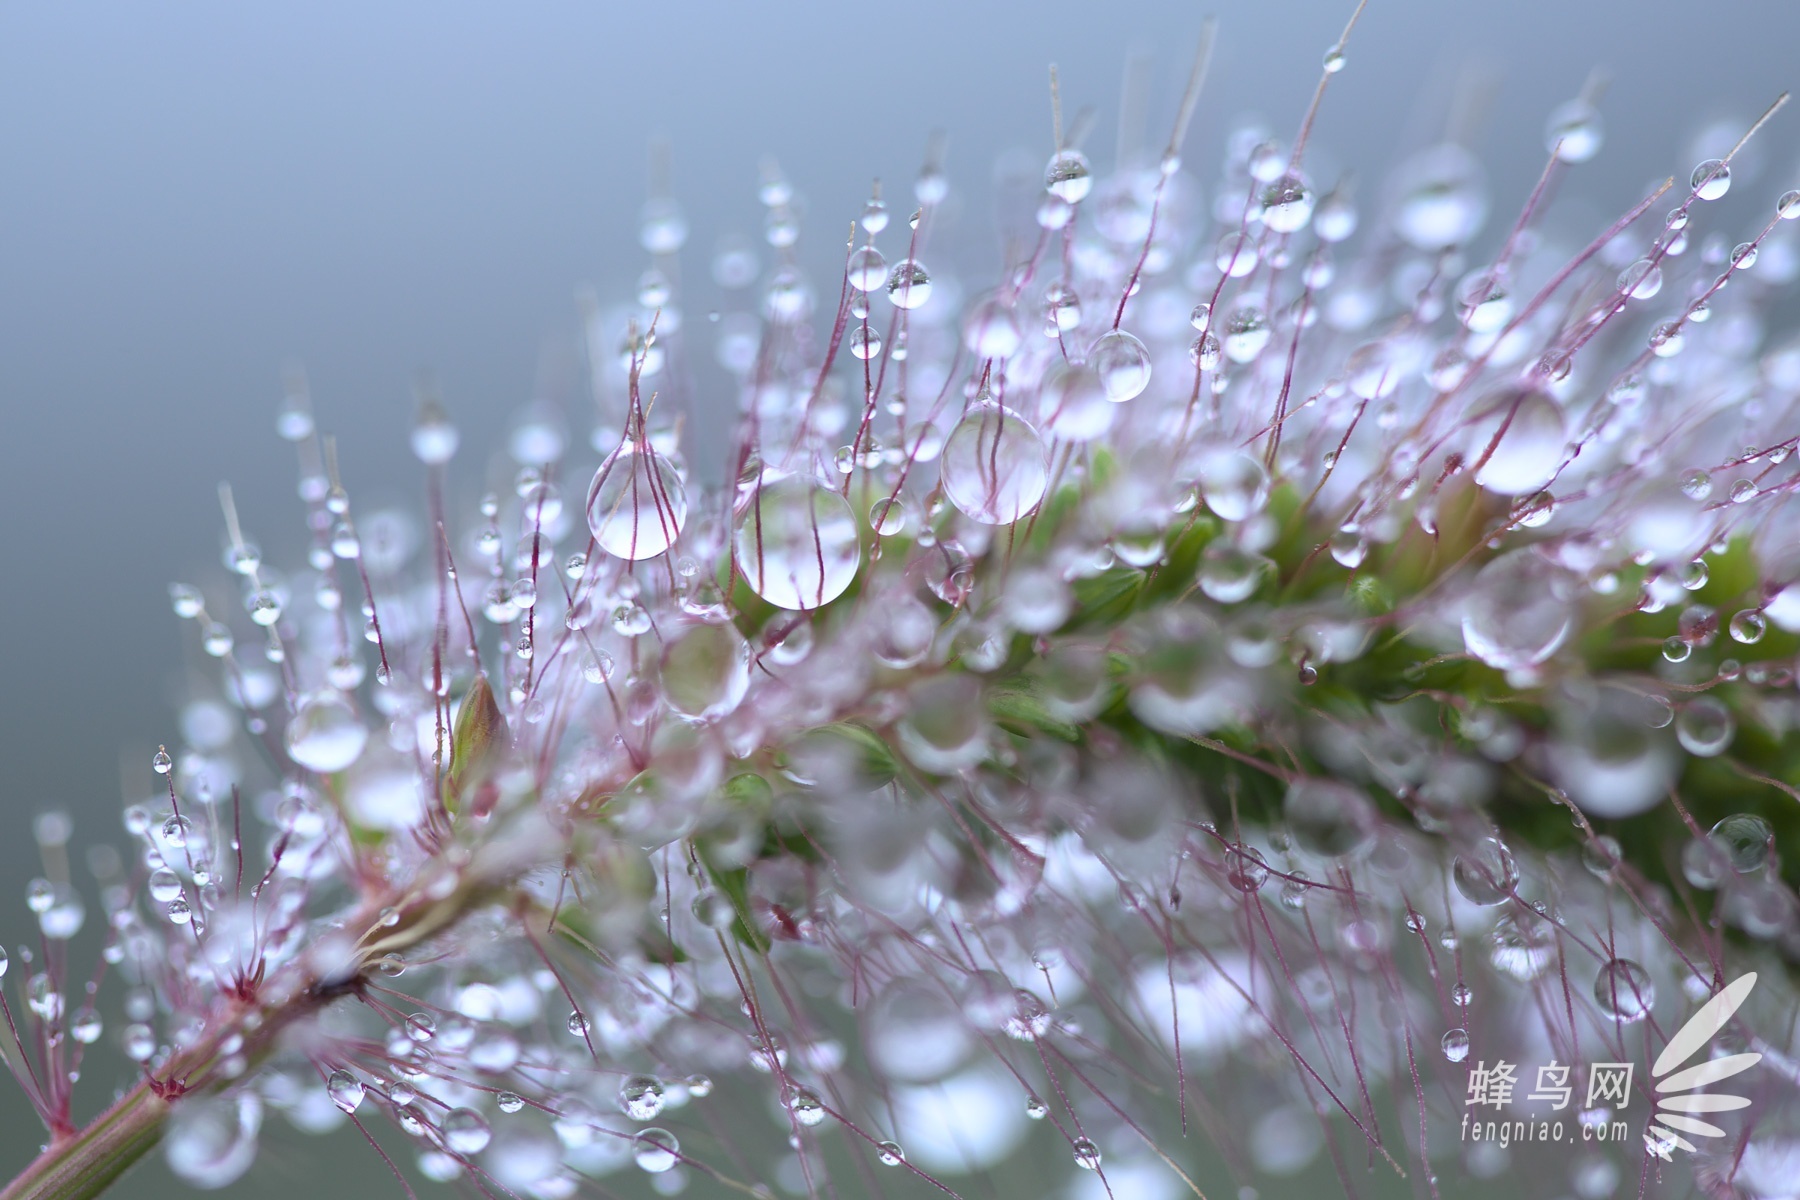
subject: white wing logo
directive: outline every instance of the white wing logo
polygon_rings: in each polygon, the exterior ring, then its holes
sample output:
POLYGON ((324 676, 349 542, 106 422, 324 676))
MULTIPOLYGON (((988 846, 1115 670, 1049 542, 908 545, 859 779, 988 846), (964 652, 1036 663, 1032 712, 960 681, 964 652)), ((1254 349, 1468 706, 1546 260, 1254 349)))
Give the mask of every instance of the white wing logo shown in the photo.
POLYGON ((1652 1067, 1658 1101, 1643 1139, 1648 1152, 1669 1160, 1674 1146, 1692 1153, 1696 1149, 1681 1133, 1710 1138, 1725 1137, 1726 1131, 1694 1115, 1737 1110, 1749 1105, 1749 1099, 1734 1095, 1704 1093, 1698 1090, 1736 1075, 1760 1062, 1761 1053, 1732 1054, 1680 1069, 1687 1060, 1698 1054, 1731 1018, 1749 994, 1757 978, 1754 972, 1739 977, 1700 1008, 1670 1040, 1652 1067))

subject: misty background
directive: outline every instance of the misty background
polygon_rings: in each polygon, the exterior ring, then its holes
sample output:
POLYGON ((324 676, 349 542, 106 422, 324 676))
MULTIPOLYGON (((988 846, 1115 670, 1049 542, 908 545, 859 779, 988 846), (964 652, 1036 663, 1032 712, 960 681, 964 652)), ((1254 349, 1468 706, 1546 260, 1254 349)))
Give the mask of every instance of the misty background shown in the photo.
MULTIPOLYGON (((1134 53, 1151 66, 1148 138, 1163 139, 1207 7, 1186 0, 870 5, 720 2, 708 4, 112 3, 0 6, 0 573, 0 940, 36 938, 23 890, 39 869, 29 821, 51 807, 76 816, 75 844, 122 840, 120 807, 152 792, 151 751, 179 739, 178 704, 216 669, 168 606, 167 584, 220 576, 217 483, 233 482, 246 528, 277 565, 297 562, 307 543, 291 448, 272 432, 286 361, 305 364, 321 429, 338 435, 346 485, 361 510, 418 496, 423 475, 407 448, 415 373, 430 368, 463 435, 452 509, 466 521, 478 494, 511 478, 503 431, 520 406, 542 395, 569 404, 578 447, 592 425, 575 342, 579 286, 624 301, 650 260, 637 241, 651 139, 666 139, 690 234, 681 265, 695 388, 689 423, 719 429, 735 405, 704 315, 728 303, 709 268, 721 237, 761 234, 757 163, 772 154, 805 200, 802 258, 818 291, 835 296, 844 232, 879 174, 898 221, 932 132, 946 132, 953 200, 928 262, 972 285, 999 264, 992 209, 995 164, 1015 149, 1038 171, 1051 150, 1046 64, 1059 63, 1066 110, 1099 109, 1088 148, 1098 170, 1112 164, 1121 80, 1134 53)), ((1799 75, 1800 6, 1779 2, 1373 0, 1333 82, 1308 161, 1322 183, 1351 169, 1366 210, 1397 159, 1438 135, 1460 85, 1487 95, 1472 144, 1489 168, 1495 227, 1509 223, 1543 167, 1545 116, 1604 67, 1606 148, 1562 188, 1558 207, 1602 223, 1663 178, 1693 169, 1695 136, 1718 118, 1746 124, 1799 75)), ((1254 111, 1290 141, 1349 0, 1218 3, 1219 46, 1184 158, 1210 188, 1231 119, 1254 111)), ((352 1131, 310 1141, 269 1120, 260 1163, 238 1189, 312 1196, 328 1172, 346 1194, 397 1195, 398 1187, 352 1131)), ((1800 177, 1800 108, 1778 117, 1737 172, 1722 228, 1745 234, 1800 177)), ((11 1177, 41 1138, 25 1104, 8 1087, 0 1101, 0 1176, 11 1177)), ((115 1192, 138 1197, 181 1193, 158 1159, 115 1192)), ((95 1061, 85 1088, 96 1107, 125 1076, 119 1061, 95 1061)))

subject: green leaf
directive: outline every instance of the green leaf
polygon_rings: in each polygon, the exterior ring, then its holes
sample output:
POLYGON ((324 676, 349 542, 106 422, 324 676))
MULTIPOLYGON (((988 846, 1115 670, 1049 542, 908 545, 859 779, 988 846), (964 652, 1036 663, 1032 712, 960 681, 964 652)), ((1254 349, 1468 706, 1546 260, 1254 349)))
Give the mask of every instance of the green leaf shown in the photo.
POLYGON ((1053 716, 1041 698, 1022 684, 991 690, 987 697, 987 707, 991 715, 1004 727, 1023 736, 1045 733, 1064 741, 1075 742, 1081 737, 1078 726, 1053 716))
POLYGON ((452 734, 450 767, 446 777, 443 800, 446 809, 453 815, 486 784, 508 743, 509 735, 506 723, 485 676, 478 676, 462 700, 452 734))

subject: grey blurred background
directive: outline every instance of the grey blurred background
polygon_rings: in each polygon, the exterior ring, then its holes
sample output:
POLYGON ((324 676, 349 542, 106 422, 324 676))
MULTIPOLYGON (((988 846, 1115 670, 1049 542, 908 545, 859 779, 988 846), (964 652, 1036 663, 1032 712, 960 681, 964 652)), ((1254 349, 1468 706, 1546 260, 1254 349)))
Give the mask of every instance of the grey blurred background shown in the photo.
MULTIPOLYGON (((0 939, 34 936, 22 891, 37 868, 29 818, 50 806, 75 813, 78 840, 117 839, 120 804, 148 792, 150 751, 177 738, 175 711, 198 652, 166 603, 168 582, 218 571, 217 482, 234 482, 246 525, 278 562, 305 546, 290 450, 271 431, 285 360, 305 363, 322 427, 339 435, 350 492, 371 501, 410 497, 420 477, 406 446, 414 372, 432 368, 465 438, 457 466, 462 503, 503 478, 507 418, 543 390, 571 396, 576 287, 623 300, 649 260, 636 239, 651 138, 671 144, 674 186, 692 227, 683 266, 701 417, 729 413, 731 396, 711 359, 703 314, 722 303, 708 266, 722 235, 760 236, 757 159, 774 154, 806 200, 805 260, 822 291, 834 290, 842 232, 879 174, 900 218, 931 131, 947 131, 956 220, 936 258, 993 268, 993 164, 1015 147, 1040 164, 1050 148, 1045 64, 1060 63, 1066 106, 1101 109, 1089 150, 1110 164, 1123 66, 1134 52, 1150 56, 1153 137, 1161 139, 1207 6, 1184 0, 919 1, 895 6, 784 3, 315 3, 107 3, 0 6, 0 572, 0 819, 0 939)), ((1800 6, 1776 0, 1518 0, 1505 4, 1373 0, 1326 102, 1314 163, 1353 167, 1367 196, 1400 155, 1438 132, 1458 78, 1488 71, 1493 92, 1474 144, 1489 166, 1498 225, 1517 209, 1542 167, 1545 114, 1606 67, 1606 148, 1563 191, 1566 203, 1617 212, 1654 180, 1693 168, 1692 137, 1717 117, 1746 122, 1795 79, 1800 6)), ((1254 110, 1291 138, 1349 0, 1219 4, 1220 42, 1186 158, 1209 184, 1230 118, 1254 110)), ((272 1195, 316 1195, 326 1153, 332 1185, 348 1195, 399 1192, 353 1133, 313 1143, 282 1131, 246 1182, 272 1195)), ((1745 227, 1796 179, 1800 110, 1779 117, 1759 146, 1765 169, 1733 188, 1745 227)), ((0 1176, 21 1166, 40 1134, 10 1089, 0 1101, 0 1176)), ((160 1162, 130 1178, 119 1196, 179 1194, 160 1162)), ((110 1093, 109 1065, 91 1072, 90 1103, 110 1093)))

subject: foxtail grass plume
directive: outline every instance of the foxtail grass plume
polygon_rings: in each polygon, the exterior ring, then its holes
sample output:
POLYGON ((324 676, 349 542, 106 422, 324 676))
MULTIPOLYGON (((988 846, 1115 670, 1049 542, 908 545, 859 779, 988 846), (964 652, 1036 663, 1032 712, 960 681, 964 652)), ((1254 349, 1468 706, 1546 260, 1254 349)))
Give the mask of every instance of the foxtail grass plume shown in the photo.
POLYGON ((38 820, 47 873, 27 889, 43 937, 12 957, 4 1054, 50 1134, 7 1197, 91 1195, 156 1143, 190 1187, 242 1186, 261 1140, 389 1121, 404 1135, 369 1145, 398 1171, 538 1200, 647 1183, 660 1195, 1254 1196, 1306 1171, 1349 1188, 1428 1195, 1501 1172, 1590 1199, 1694 1181, 1712 1195, 1786 1195, 1800 1151, 1793 975, 1800 921, 1783 847, 1799 830, 1800 339, 1771 323, 1800 265, 1800 190, 1778 196, 1740 233, 1712 219, 1743 143, 1667 181, 1578 242, 1545 224, 1552 194, 1604 144, 1592 96, 1549 108, 1542 178, 1494 182, 1456 139, 1415 153, 1385 189, 1313 173, 1308 131, 1346 55, 1347 28, 1293 137, 1242 126, 1215 170, 1182 158, 1206 66, 1204 46, 1161 151, 1098 172, 1058 109, 1041 184, 1003 212, 1005 269, 981 286, 934 247, 934 219, 952 184, 938 149, 903 198, 877 187, 851 222, 837 279, 802 272, 795 190, 772 163, 759 183, 769 254, 731 246, 710 265, 732 303, 698 322, 675 281, 688 227, 667 194, 644 207, 645 272, 623 312, 583 300, 592 407, 527 407, 509 433, 513 486, 460 510, 453 408, 422 384, 412 442, 425 499, 418 509, 365 508, 347 491, 300 374, 289 377, 277 430, 297 450, 307 555, 270 564, 224 494, 226 585, 170 591, 214 684, 189 701, 124 816, 128 850, 93 854, 97 893, 72 882, 67 817, 38 820), (724 470, 691 461, 683 363, 710 353, 732 373, 736 416, 724 470), (1703 1010, 1742 1107, 1658 1094, 1701 1049, 1669 1039, 1703 1010), (83 1127, 71 1085, 98 1044, 130 1059, 117 1104, 83 1127), (96 901, 103 965, 86 975, 67 952, 96 901), (1597 1068, 1630 1065, 1636 1080, 1596 1093, 1597 1068))

